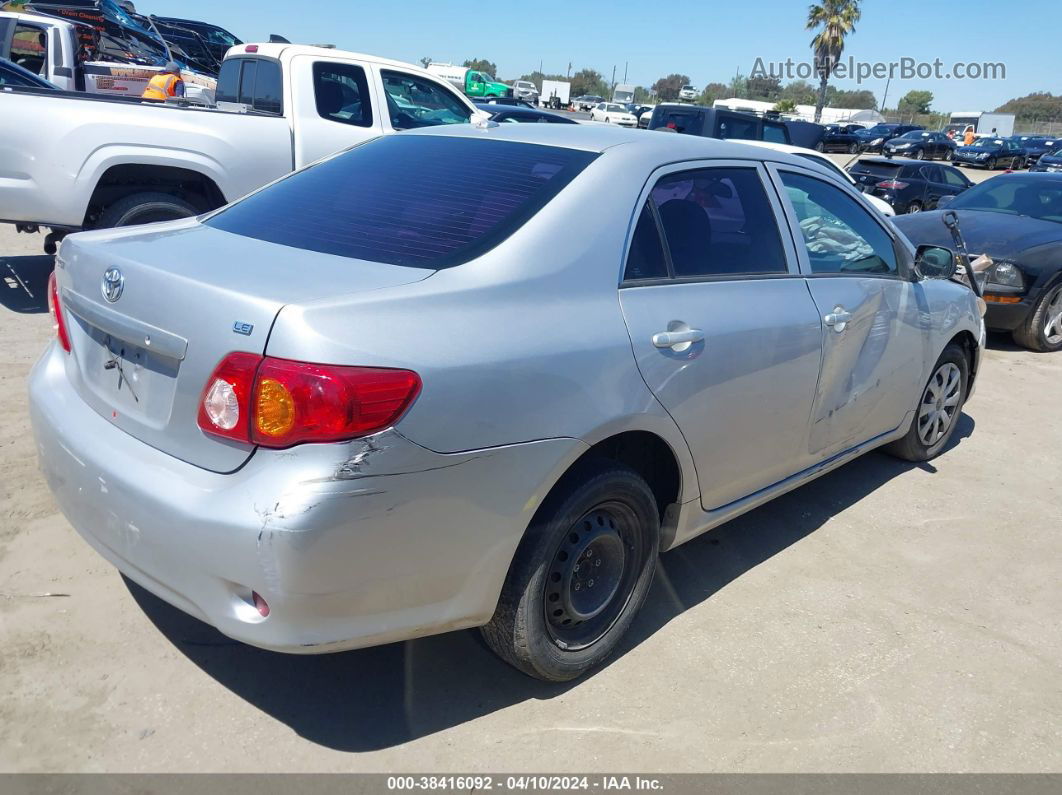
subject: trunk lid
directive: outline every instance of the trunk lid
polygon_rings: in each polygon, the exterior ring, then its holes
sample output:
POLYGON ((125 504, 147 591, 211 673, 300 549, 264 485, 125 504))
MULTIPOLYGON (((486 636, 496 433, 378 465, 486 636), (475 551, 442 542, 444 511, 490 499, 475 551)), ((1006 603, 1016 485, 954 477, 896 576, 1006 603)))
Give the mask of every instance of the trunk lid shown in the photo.
POLYGON ((284 305, 400 285, 425 279, 434 271, 363 261, 286 247, 206 227, 190 219, 143 228, 83 233, 66 239, 57 264, 57 280, 73 347, 66 371, 82 399, 116 426, 149 445, 195 465, 218 472, 232 472, 244 463, 255 447, 203 433, 197 426, 198 404, 207 380, 223 356, 235 351, 263 354, 276 315, 284 305))

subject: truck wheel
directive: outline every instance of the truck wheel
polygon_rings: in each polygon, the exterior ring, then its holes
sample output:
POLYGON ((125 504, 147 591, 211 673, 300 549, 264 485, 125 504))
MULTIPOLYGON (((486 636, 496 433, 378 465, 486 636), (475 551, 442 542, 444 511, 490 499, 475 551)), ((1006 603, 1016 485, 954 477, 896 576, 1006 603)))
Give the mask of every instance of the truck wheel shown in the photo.
POLYGON ((970 363, 963 348, 956 344, 949 344, 941 354, 924 389, 907 435, 884 448, 892 455, 913 462, 927 461, 939 455, 953 434, 966 399, 970 363))
POLYGON ((597 459, 583 464, 567 475, 541 506, 516 552, 492 620, 480 630, 486 642, 502 659, 532 677, 555 682, 572 680, 606 659, 615 649, 646 598, 655 570, 659 544, 659 517, 656 501, 644 479, 633 470, 614 461, 597 459))
POLYGON ((141 192, 124 197, 108 207, 101 215, 96 228, 110 228, 173 220, 193 216, 200 212, 193 205, 175 196, 159 192, 141 192))

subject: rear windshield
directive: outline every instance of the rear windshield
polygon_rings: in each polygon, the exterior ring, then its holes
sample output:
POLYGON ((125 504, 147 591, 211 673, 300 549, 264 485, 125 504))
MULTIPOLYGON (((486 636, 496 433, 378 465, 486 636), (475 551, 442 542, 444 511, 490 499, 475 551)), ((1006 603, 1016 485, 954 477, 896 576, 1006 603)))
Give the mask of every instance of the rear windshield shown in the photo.
POLYGON ((680 133, 700 135, 703 128, 703 115, 698 111, 691 112, 687 111, 666 109, 658 112, 658 118, 654 118, 652 126, 656 128, 665 127, 673 129, 680 133))
POLYGON ((849 169, 851 173, 857 173, 891 177, 898 173, 900 166, 891 164, 860 161, 849 169))
POLYGON ((596 157, 595 153, 533 144, 448 137, 396 135, 377 138, 295 174, 232 205, 206 220, 205 225, 235 234, 305 250, 403 266, 438 269, 461 264, 496 246, 532 217, 596 157))

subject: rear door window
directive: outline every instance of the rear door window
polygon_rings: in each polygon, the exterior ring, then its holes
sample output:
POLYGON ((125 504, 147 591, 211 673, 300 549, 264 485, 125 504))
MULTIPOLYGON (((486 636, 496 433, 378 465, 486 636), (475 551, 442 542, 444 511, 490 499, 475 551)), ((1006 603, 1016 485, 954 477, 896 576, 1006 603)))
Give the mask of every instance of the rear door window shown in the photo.
POLYGON ((203 222, 208 226, 231 233, 301 249, 352 258, 412 267, 436 269, 459 265, 493 248, 522 226, 597 157, 596 153, 506 141, 430 136, 385 136, 372 140, 290 176, 223 209, 203 222))
POLYGON ((719 167, 679 172, 662 177, 649 195, 660 216, 674 276, 679 278, 780 273, 787 269, 774 213, 756 168, 719 167))
POLYGON ((354 64, 346 64, 334 62, 315 62, 312 68, 312 74, 317 112, 322 118, 354 126, 369 127, 373 124, 371 104, 366 76, 363 68, 354 64))
POLYGON ((968 184, 961 174, 950 168, 945 167, 940 170, 942 170, 945 182, 952 187, 963 188, 967 187, 968 184))
POLYGON ((626 264, 624 280, 662 279, 669 275, 659 230, 651 203, 647 201, 640 214, 633 236, 626 264))

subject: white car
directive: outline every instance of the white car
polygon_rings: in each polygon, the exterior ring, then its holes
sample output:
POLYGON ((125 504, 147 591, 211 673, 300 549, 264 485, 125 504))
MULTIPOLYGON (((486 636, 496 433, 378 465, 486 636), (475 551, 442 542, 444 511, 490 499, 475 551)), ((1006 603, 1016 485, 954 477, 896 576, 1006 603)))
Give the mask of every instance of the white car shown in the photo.
POLYGON ((678 99, 681 101, 695 101, 698 94, 697 89, 691 85, 684 85, 679 92, 678 99))
MULTIPOLYGON (((742 143, 758 146, 792 154, 802 157, 822 165, 849 183, 858 186, 854 179, 847 172, 842 169, 827 155, 816 150, 785 144, 765 141, 749 140, 743 140, 742 143)), ((878 197, 863 193, 864 198, 883 215, 889 217, 895 216, 895 212, 891 205, 878 197)))
POLYGON ((628 110, 626 106, 616 103, 611 103, 603 102, 596 105, 591 111, 591 120, 600 122, 616 124, 628 127, 637 127, 637 118, 628 110))

